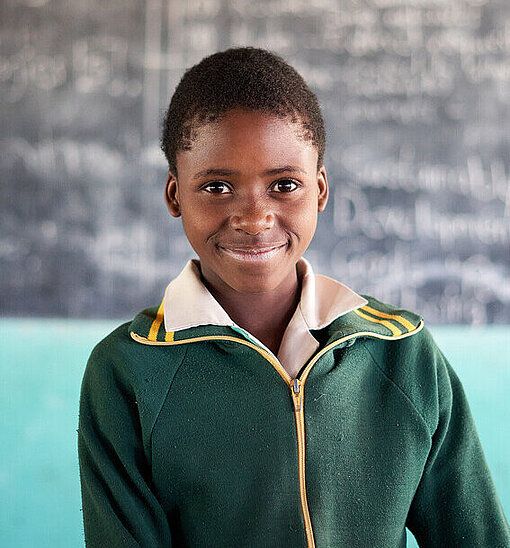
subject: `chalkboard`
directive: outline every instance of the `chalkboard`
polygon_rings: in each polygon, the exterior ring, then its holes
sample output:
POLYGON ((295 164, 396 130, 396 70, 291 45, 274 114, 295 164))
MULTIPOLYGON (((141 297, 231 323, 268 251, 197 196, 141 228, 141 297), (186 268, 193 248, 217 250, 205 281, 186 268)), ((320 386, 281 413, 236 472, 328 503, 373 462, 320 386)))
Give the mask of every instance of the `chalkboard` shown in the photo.
POLYGON ((199 1, 125 0, 74 2, 59 0, 6 0, 0 9, 0 224, 0 314, 11 316, 126 317, 159 301, 165 286, 193 254, 178 221, 169 216, 162 198, 167 167, 158 146, 161 116, 184 70, 210 53, 238 45, 260 46, 278 52, 301 72, 321 100, 327 125, 328 145, 325 159, 332 196, 307 255, 317 270, 340 280, 356 290, 419 312, 431 323, 483 324, 510 323, 510 4, 505 0, 205 0, 199 1))

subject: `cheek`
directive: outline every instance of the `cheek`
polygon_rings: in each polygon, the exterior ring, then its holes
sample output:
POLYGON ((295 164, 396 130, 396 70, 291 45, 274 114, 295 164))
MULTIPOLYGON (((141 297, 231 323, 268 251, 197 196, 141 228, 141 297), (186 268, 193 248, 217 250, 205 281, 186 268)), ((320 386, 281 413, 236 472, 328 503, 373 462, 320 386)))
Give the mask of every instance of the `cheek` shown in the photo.
POLYGON ((194 204, 187 204, 187 206, 182 208, 181 212, 182 226, 188 238, 194 247, 201 245, 220 229, 223 217, 218 208, 205 208, 198 203, 194 204))
POLYGON ((305 233, 314 232, 317 224, 318 210, 318 204, 312 200, 308 199, 296 203, 288 212, 287 218, 291 226, 294 226, 298 232, 305 233))
POLYGON ((314 213, 311 213, 303 224, 303 232, 306 233, 308 240, 310 241, 313 237, 315 233, 317 225, 317 215, 314 211, 314 213))

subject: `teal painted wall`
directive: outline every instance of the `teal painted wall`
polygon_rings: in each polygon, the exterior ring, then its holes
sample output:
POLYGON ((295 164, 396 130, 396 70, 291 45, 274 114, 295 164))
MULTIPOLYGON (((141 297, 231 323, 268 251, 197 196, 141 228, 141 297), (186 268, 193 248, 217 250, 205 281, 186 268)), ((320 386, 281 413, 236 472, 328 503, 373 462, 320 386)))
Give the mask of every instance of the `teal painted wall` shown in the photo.
MULTIPOLYGON (((1 428, 0 465, 0 547, 83 547, 80 492, 76 448, 76 434, 80 383, 87 358, 94 344, 119 323, 108 321, 36 320, 4 319, 0 321, 0 406, 1 428)), ((442 327, 431 328, 437 341, 463 381, 489 464, 507 516, 510 510, 510 438, 508 428, 510 409, 510 330, 506 325, 488 328, 442 327)), ((408 546, 416 546, 412 540, 408 546)))

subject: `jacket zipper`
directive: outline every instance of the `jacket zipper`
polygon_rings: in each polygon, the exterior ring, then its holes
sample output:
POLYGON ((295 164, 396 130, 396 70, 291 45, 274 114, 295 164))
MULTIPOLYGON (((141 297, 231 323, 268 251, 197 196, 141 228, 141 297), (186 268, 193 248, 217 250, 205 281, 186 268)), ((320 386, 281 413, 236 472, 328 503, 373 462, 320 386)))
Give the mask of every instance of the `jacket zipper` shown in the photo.
POLYGON ((293 403, 296 426, 298 451, 298 466, 300 498, 307 542, 307 548, 315 548, 315 544, 311 520, 306 493, 305 468, 305 435, 304 412, 304 392, 305 382, 314 364, 329 350, 349 340, 363 336, 368 336, 383 339, 392 340, 404 338, 417 332, 424 326, 422 321, 414 331, 398 336, 389 336, 381 335, 371 332, 357 332, 336 340, 325 347, 307 364, 300 377, 292 379, 275 356, 265 349, 247 340, 242 340, 237 337, 217 335, 204 336, 188 339, 168 341, 152 341, 131 331, 131 337, 138 342, 148 345, 166 346, 213 340, 232 341, 252 348, 265 358, 276 370, 289 386, 293 403))
POLYGON ((307 548, 314 548, 315 544, 309 509, 307 501, 305 475, 305 432, 303 408, 304 386, 298 378, 294 378, 291 384, 291 395, 293 400, 296 425, 298 450, 298 463, 299 487, 301 504, 304 521, 307 544, 307 548))

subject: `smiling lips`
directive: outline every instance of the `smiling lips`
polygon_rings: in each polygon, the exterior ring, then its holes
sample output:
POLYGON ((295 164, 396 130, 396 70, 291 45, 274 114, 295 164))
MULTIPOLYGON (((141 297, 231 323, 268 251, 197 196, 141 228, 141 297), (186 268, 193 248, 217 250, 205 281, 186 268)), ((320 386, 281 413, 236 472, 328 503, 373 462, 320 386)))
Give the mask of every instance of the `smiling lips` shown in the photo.
POLYGON ((269 260, 275 256, 287 246, 287 243, 280 243, 278 244, 266 245, 262 247, 251 247, 231 246, 227 247, 219 245, 218 248, 227 255, 237 260, 248 262, 259 262, 269 260))

